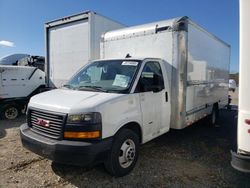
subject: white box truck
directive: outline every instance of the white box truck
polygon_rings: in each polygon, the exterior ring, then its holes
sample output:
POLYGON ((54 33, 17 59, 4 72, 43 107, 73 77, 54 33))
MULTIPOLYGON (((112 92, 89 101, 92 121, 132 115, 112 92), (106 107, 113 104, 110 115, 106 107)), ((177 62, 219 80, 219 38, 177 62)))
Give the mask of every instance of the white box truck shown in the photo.
POLYGON ((60 87, 64 83, 70 79, 76 71, 80 69, 88 61, 100 58, 100 40, 103 33, 108 31, 125 27, 125 26, 119 23, 91 11, 87 11, 82 13, 62 18, 57 20, 51 21, 45 24, 46 58, 46 83, 47 87, 60 87))
POLYGON ((250 1, 244 0, 240 0, 240 52, 239 87, 239 110, 238 114, 237 137, 237 151, 231 151, 232 157, 231 165, 235 169, 246 173, 250 173, 250 141, 249 143, 250 137, 250 99, 249 101, 250 92, 249 81, 250 77, 249 73, 250 67, 249 60, 250 56, 249 52, 250 44, 250 38, 249 34, 250 30, 249 18, 250 14, 249 11, 250 5, 250 1))
POLYGON ((182 129, 192 124, 205 116, 210 115, 211 124, 215 123, 219 108, 228 101, 228 87, 221 87, 221 83, 228 86, 228 79, 230 52, 230 46, 199 26, 186 17, 182 17, 108 32, 103 35, 101 46, 101 55, 102 59, 91 62, 78 71, 63 88, 50 91, 32 97, 28 107, 27 122, 20 127, 23 146, 36 153, 57 162, 84 166, 98 162, 104 162, 106 169, 115 176, 122 176, 130 172, 136 164, 139 146, 167 132, 171 129, 182 129))

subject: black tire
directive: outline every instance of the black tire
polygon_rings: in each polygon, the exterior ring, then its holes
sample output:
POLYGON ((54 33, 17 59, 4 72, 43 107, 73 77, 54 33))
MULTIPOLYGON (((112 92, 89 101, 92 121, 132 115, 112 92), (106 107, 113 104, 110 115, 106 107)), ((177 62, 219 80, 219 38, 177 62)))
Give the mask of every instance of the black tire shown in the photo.
POLYGON ((132 171, 137 161, 138 157, 139 142, 139 138, 138 135, 131 130, 127 129, 121 129, 115 136, 111 150, 107 157, 107 160, 105 160, 104 164, 107 171, 112 175, 116 177, 120 177, 126 175, 132 171), (128 146, 128 148, 126 148, 126 152, 122 151, 125 149, 122 150, 122 145, 124 149, 124 147, 128 146), (124 158, 125 162, 123 164, 121 161, 121 157, 123 160, 123 156, 125 156, 124 158), (134 148, 134 153, 133 150, 133 146, 134 148), (128 145, 131 144, 131 146, 128 145))
POLYGON ((212 112, 209 116, 209 125, 216 126, 218 119, 219 115, 219 111, 217 105, 214 105, 212 111, 212 112))
POLYGON ((12 120, 17 118, 20 114, 20 107, 19 109, 18 105, 14 104, 8 104, 4 106, 1 111, 1 118, 4 119, 12 120))

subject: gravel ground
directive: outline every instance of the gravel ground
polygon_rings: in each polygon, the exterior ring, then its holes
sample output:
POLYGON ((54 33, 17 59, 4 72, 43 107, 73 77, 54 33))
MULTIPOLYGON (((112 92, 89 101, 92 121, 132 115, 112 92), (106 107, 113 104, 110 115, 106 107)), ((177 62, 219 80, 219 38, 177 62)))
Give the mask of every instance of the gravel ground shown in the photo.
POLYGON ((119 178, 114 178, 107 174, 102 164, 89 169, 78 167, 55 164, 48 160, 34 154, 25 149, 21 145, 19 135, 19 127, 25 120, 24 116, 14 121, 8 121, 0 120, 0 187, 100 187, 250 187, 250 175, 238 172, 230 166, 231 155, 230 154, 230 148, 235 147, 236 125, 236 121, 237 111, 233 111, 221 110, 220 117, 217 127, 212 127, 208 125, 205 119, 183 130, 172 130, 168 133, 140 147, 140 154, 138 162, 134 170, 129 175, 119 178))

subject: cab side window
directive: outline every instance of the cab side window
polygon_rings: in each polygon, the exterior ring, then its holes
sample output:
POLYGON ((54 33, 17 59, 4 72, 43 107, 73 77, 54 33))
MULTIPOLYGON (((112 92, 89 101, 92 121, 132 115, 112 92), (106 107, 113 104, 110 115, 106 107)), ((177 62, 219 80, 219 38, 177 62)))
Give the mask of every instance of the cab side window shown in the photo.
POLYGON ((141 75, 135 90, 135 93, 142 92, 147 92, 149 91, 158 92, 164 89, 164 83, 161 68, 159 63, 157 62, 153 62, 153 61, 151 62, 147 62, 144 67, 142 71, 141 75))

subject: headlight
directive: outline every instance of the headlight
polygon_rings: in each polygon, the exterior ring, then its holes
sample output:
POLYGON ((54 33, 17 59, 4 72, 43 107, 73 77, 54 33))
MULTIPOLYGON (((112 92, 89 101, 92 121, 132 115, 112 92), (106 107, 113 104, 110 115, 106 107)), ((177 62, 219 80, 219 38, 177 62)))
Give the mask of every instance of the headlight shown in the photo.
POLYGON ((76 114, 72 114, 68 115, 67 122, 67 123, 72 124, 83 123, 92 124, 101 123, 101 114, 98 112, 94 112, 90 113, 76 114))

